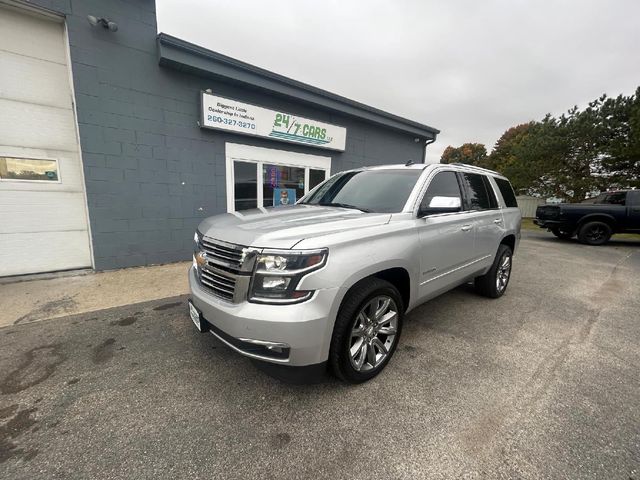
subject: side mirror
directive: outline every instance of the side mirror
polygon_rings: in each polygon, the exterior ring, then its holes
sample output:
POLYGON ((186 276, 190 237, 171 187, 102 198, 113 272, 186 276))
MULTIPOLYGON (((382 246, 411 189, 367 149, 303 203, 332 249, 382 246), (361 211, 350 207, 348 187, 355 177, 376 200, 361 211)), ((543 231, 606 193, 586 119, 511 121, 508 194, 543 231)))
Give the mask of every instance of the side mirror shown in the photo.
POLYGON ((433 196, 431 199, 427 207, 421 206, 417 215, 420 217, 437 214, 457 212, 461 210, 461 201, 460 197, 433 196))

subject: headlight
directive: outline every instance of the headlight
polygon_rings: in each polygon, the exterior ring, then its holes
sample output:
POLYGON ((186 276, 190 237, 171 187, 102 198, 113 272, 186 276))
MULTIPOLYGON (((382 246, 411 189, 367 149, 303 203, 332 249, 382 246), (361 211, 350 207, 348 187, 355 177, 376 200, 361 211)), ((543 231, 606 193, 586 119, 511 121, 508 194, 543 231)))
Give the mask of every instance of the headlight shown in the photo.
POLYGON ((296 289, 301 279, 310 272, 320 269, 326 264, 328 252, 325 248, 321 250, 301 250, 297 251, 285 250, 280 251, 272 250, 266 250, 257 256, 256 265, 249 298, 251 302, 260 303, 297 303, 306 300, 312 296, 313 291, 296 289))
POLYGON ((198 271, 206 262, 206 258, 201 246, 202 235, 198 230, 194 234, 194 242, 193 263, 193 267, 198 271))

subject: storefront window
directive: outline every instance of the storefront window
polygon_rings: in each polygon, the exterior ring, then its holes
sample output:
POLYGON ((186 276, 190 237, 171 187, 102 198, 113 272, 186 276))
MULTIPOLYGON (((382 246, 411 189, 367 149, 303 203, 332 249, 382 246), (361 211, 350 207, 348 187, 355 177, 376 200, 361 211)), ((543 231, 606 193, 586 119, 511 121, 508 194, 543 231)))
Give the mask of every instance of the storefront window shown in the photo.
POLYGON ((247 162, 234 161, 234 190, 235 210, 244 210, 257 208, 257 173, 256 164, 247 162))
POLYGON ((328 178, 331 167, 331 158, 307 154, 299 154, 292 152, 233 144, 227 144, 227 173, 227 210, 232 213, 251 209, 287 206, 295 204, 312 189, 328 178))
POLYGON ((304 195, 305 191, 305 170, 304 168, 267 164, 263 164, 263 207, 292 205, 304 195))
POLYGON ((326 172, 324 170, 310 169, 309 172, 309 190, 314 188, 325 180, 326 176, 326 172))

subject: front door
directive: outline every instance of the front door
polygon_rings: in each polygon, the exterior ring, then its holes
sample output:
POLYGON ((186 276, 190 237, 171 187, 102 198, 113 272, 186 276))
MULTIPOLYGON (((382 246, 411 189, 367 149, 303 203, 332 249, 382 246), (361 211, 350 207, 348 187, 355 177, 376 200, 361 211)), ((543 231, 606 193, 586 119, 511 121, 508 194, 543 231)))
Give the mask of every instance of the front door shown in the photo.
MULTIPOLYGON (((421 299, 431 298, 443 291, 463 282, 469 276, 474 254, 474 239, 475 231, 474 214, 462 210, 458 212, 432 215, 417 219, 418 231, 421 247, 421 269, 419 294, 421 299)), ((455 171, 440 171, 433 177, 422 200, 422 205, 429 205, 432 197, 457 197, 462 205, 462 198, 459 184, 455 171)))
POLYGON ((234 144, 226 144, 227 170, 227 211, 231 213, 250 209, 293 205, 303 196, 329 176, 331 167, 331 157, 303 154, 288 151, 234 144))

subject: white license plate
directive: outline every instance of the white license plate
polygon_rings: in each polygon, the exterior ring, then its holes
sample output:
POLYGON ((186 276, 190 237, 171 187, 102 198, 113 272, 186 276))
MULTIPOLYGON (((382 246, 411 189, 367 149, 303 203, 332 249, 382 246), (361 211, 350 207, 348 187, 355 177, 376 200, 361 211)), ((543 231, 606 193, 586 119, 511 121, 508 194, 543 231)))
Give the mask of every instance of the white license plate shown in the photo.
POLYGON ((190 302, 189 303, 189 311, 190 317, 197 329, 202 333, 202 329, 201 320, 200 314, 196 307, 190 302))

